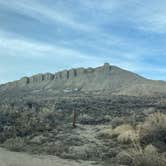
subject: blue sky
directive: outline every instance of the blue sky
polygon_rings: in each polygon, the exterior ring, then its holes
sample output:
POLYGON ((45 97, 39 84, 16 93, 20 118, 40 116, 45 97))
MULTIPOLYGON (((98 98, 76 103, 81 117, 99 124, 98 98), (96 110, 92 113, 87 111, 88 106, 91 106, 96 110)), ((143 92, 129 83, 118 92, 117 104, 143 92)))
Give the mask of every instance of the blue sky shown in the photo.
POLYGON ((105 62, 112 64, 137 73, 145 77, 153 79, 166 80, 166 1, 164 0, 103 0, 43 0, 0 0, 0 83, 3 83, 14 80, 26 75, 28 76, 39 73, 52 72, 54 73, 59 70, 77 67, 94 67, 101 65, 105 62))

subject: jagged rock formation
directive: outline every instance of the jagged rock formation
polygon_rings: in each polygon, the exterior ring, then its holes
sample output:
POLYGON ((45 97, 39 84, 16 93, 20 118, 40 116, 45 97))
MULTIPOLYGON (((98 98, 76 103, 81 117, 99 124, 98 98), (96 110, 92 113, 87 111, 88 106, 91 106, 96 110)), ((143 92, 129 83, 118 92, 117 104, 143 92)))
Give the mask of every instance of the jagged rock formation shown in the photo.
POLYGON ((112 66, 107 63, 106 62, 103 66, 95 68, 80 68, 61 71, 54 74, 50 73, 42 74, 38 74, 31 77, 24 77, 17 81, 11 82, 0 86, 0 93, 4 93, 9 91, 18 92, 26 91, 29 93, 33 92, 34 93, 38 92, 58 93, 60 92, 63 93, 80 91, 83 92, 92 92, 97 91, 100 93, 104 92, 108 92, 111 94, 118 94, 136 96, 143 95, 147 95, 166 94, 166 82, 162 81, 155 81, 149 80, 140 76, 136 74, 119 68, 115 66, 112 66))

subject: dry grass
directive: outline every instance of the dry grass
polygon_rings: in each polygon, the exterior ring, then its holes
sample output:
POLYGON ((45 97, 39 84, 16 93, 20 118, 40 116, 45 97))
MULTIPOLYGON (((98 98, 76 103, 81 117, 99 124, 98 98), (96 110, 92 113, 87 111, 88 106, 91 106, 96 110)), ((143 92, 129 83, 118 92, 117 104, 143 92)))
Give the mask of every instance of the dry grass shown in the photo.
POLYGON ((165 130, 166 126, 166 115, 162 113, 158 112, 156 113, 154 113, 148 116, 145 121, 144 125, 147 126, 152 130, 156 129, 157 127, 157 129, 160 128, 164 128, 165 130))
POLYGON ((132 161, 133 166, 165 166, 166 164, 166 159, 162 153, 159 153, 157 148, 153 145, 148 143, 159 141, 163 141, 161 140, 164 139, 166 134, 166 115, 158 112, 150 115, 145 119, 145 122, 137 126, 137 132, 139 133, 139 137, 140 141, 144 143, 145 148, 143 148, 139 142, 139 140, 135 143, 133 143, 134 147, 128 153, 132 161))
POLYGON ((166 134, 166 115, 158 112, 156 113, 154 113, 150 115, 146 118, 144 123, 140 126, 140 137, 141 143, 142 141, 145 145, 146 144, 160 140, 158 141, 164 141, 163 139, 165 138, 166 134))
POLYGON ((120 134, 117 138, 118 142, 120 143, 124 143, 124 144, 128 143, 137 142, 139 140, 139 136, 137 132, 134 130, 130 130, 126 131, 120 134))
POLYGON ((127 131, 129 131, 133 130, 133 127, 131 125, 127 124, 123 124, 123 125, 118 126, 113 130, 113 134, 117 136, 127 131))
POLYGON ((118 126, 112 131, 112 135, 115 136, 117 136, 117 141, 120 143, 126 143, 137 142, 139 139, 139 134, 131 125, 127 124, 123 124, 123 125, 118 126))
POLYGON ((164 146, 164 141, 166 134, 166 115, 158 112, 159 113, 154 113, 148 116, 145 120, 145 122, 141 123, 137 126, 135 130, 130 126, 128 125, 122 125, 117 127, 114 131, 117 136, 118 134, 117 140, 121 143, 127 143, 132 142, 133 148, 132 148, 126 152, 132 161, 132 166, 166 166, 166 158, 164 154, 165 151, 162 151, 154 146, 156 142, 160 141, 161 143, 162 141, 164 146), (153 145, 151 143, 154 143, 153 145))
POLYGON ((158 153, 158 149, 154 146, 151 144, 150 144, 146 146, 144 150, 145 152, 151 154, 149 153, 155 154, 156 153, 157 154, 158 153))
POLYGON ((166 164, 166 160, 162 155, 158 153, 155 147, 151 145, 149 145, 144 149, 139 145, 141 144, 136 144, 135 143, 134 148, 130 149, 128 152, 129 157, 132 159, 132 165, 135 166, 165 166, 166 164))
POLYGON ((110 127, 104 128, 98 132, 98 137, 101 137, 106 139, 110 139, 112 137, 113 133, 113 131, 112 126, 108 126, 110 127))

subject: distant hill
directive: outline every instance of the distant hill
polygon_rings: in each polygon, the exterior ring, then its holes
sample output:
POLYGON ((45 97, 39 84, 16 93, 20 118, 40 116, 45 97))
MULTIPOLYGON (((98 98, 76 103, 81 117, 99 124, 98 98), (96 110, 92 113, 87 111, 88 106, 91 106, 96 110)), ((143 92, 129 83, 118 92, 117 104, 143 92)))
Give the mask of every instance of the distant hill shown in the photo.
POLYGON ((6 84, 0 85, 0 94, 5 96, 16 95, 22 95, 26 96, 27 95, 43 94, 47 94, 47 96, 56 94, 61 93, 67 93, 88 92, 107 93, 119 95, 140 96, 147 96, 162 95, 166 94, 166 82, 162 81, 156 81, 147 79, 140 76, 136 74, 120 68, 115 66, 110 65, 106 62, 103 66, 95 68, 81 68, 66 70, 61 71, 54 74, 50 73, 42 74, 38 74, 31 77, 24 77, 17 81, 11 82, 6 84))

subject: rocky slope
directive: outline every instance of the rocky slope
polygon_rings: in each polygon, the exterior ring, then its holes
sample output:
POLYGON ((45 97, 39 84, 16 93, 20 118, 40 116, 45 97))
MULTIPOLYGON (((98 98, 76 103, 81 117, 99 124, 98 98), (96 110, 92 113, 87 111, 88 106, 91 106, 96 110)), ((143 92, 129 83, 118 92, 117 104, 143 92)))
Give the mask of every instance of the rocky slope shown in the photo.
POLYGON ((115 66, 112 66, 107 63, 102 66, 95 68, 80 68, 61 71, 54 74, 48 73, 35 75, 31 77, 25 77, 17 81, 11 82, 0 86, 0 91, 1 95, 8 94, 22 95, 47 93, 48 96, 53 95, 59 93, 82 92, 97 92, 101 93, 104 92, 108 92, 111 94, 127 95, 134 96, 150 96, 157 95, 166 94, 166 82, 162 81, 156 81, 147 79, 140 76, 136 74, 122 69, 115 66))

